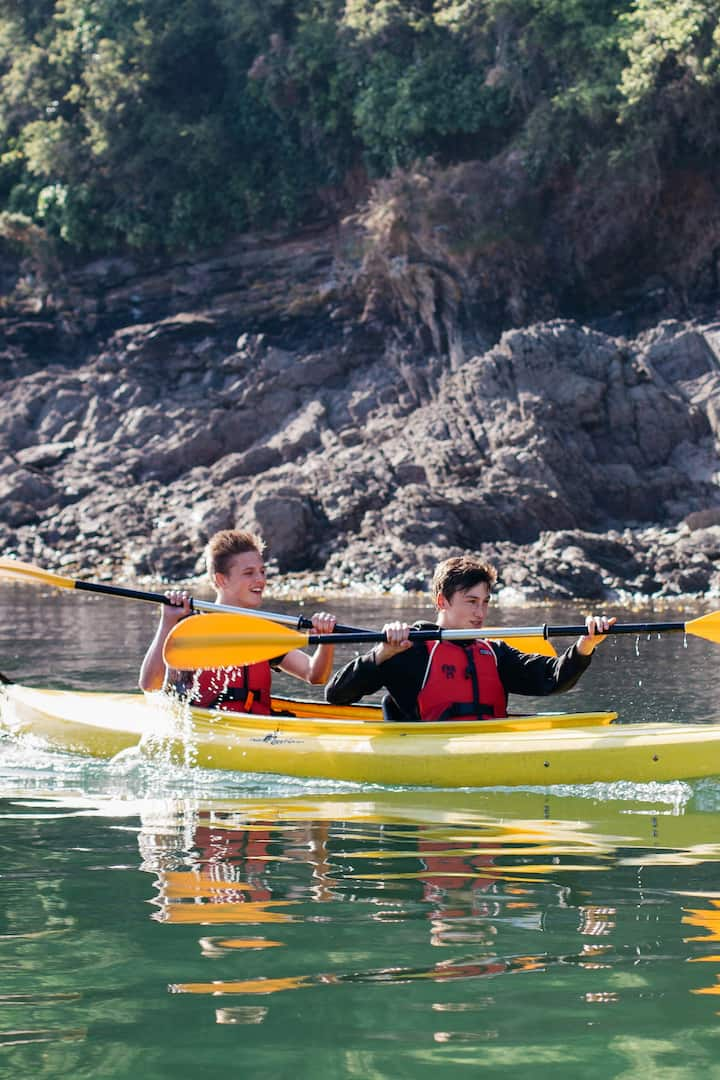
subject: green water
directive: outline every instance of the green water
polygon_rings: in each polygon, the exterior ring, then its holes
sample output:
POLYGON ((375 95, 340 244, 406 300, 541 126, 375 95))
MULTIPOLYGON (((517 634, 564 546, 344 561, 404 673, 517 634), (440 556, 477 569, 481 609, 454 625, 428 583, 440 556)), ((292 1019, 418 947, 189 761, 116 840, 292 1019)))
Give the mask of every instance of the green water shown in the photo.
MULTIPOLYGON (((720 1077, 720 781, 517 791, 412 791, 175 769, 125 755, 112 762, 89 761, 4 737, 0 742, 0 1075, 85 1078, 192 1078, 210 1076, 368 1078, 471 1076, 573 1078, 720 1077)), ((0 590, 1 670, 28 684, 129 689, 155 616, 152 609, 18 587, 0 590)), ((719 714, 716 645, 667 638, 606 642, 580 686, 563 700, 563 707, 617 707, 630 719, 706 719, 719 714)), ((574 621, 574 611, 503 613, 503 622, 574 621)), ((375 625, 384 613, 348 604, 338 611, 344 621, 375 625)))

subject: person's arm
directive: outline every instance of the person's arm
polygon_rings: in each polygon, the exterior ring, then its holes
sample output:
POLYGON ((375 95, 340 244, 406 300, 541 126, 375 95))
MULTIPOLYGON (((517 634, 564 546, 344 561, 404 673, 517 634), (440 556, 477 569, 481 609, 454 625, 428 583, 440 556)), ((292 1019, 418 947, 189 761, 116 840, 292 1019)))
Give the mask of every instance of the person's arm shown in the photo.
POLYGON ((592 655, 598 644, 602 642, 616 620, 603 617, 589 616, 586 621, 588 633, 577 640, 574 644, 558 657, 549 657, 521 652, 500 641, 492 643, 496 653, 500 677, 507 692, 535 696, 546 696, 571 689, 590 665, 592 655))
POLYGON ((386 641, 377 645, 373 651, 374 658, 376 665, 381 665, 396 656, 411 649, 413 644, 408 637, 412 627, 403 622, 395 621, 384 624, 382 631, 385 635, 386 641))
MULTIPOLYGON (((309 655, 298 649, 293 650, 286 654, 278 665, 283 671, 310 684, 319 685, 326 683, 331 674, 334 655, 334 645, 319 645, 313 654, 309 655)), ((336 620, 334 616, 327 613, 315 613, 312 617, 313 632, 321 634, 332 633, 336 620)))
POLYGON ((150 691, 162 689, 166 676, 166 667, 163 656, 163 647, 170 630, 182 619, 191 614, 191 602, 189 594, 183 591, 171 591, 166 594, 171 601, 171 605, 163 605, 157 630, 141 664, 138 683, 141 690, 150 691))
POLYGON ((372 651, 355 658, 339 670, 328 683, 325 690, 325 698, 328 703, 339 705, 347 705, 352 704, 367 695, 379 692, 384 686, 384 673, 381 666, 375 663, 374 651, 372 651))
MULTIPOLYGON (((427 663, 427 651, 424 642, 415 642, 399 648, 391 645, 391 655, 387 655, 386 644, 377 645, 373 650, 352 660, 336 673, 326 687, 325 697, 328 702, 339 705, 351 704, 366 696, 387 689, 387 698, 392 704, 393 719, 417 720, 417 700, 427 663)), ((434 624, 419 624, 416 628, 429 628, 434 624)))
POLYGON ((411 627, 401 621, 384 624, 383 631, 388 640, 375 646, 373 650, 348 663, 333 677, 326 690, 326 700, 331 703, 341 705, 351 704, 367 694, 375 693, 385 687, 391 689, 386 681, 389 677, 392 683, 396 664, 387 666, 389 661, 412 649, 412 642, 407 638, 411 627))
POLYGON ((540 697, 566 691, 572 688, 591 663, 591 656, 582 655, 575 643, 562 654, 556 657, 521 652, 501 641, 493 641, 491 644, 496 654, 498 662, 498 672, 506 693, 540 697))
POLYGON ((578 639, 576 643, 577 648, 580 653, 585 656, 591 656, 597 646, 602 642, 617 620, 615 617, 609 618, 605 616, 587 616, 586 621, 587 634, 578 639))

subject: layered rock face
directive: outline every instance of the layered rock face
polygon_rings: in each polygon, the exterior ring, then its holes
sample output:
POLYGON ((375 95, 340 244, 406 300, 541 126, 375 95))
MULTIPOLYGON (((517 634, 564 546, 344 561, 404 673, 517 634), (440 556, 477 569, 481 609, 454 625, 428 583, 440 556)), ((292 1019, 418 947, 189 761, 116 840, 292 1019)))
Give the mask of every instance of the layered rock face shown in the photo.
POLYGON ((332 237, 318 234, 294 244, 257 245, 242 252, 153 272, 110 260, 68 278, 61 295, 5 317, 0 438, 0 550, 78 576, 182 581, 202 571, 201 550, 210 533, 230 525, 258 529, 279 572, 298 587, 424 590, 438 559, 465 551, 479 552, 497 564, 508 597, 609 599, 623 593, 664 596, 720 590, 720 321, 665 321, 632 339, 616 337, 563 319, 509 331, 493 344, 454 350, 452 359, 408 345, 390 326, 369 319, 339 282, 332 237))

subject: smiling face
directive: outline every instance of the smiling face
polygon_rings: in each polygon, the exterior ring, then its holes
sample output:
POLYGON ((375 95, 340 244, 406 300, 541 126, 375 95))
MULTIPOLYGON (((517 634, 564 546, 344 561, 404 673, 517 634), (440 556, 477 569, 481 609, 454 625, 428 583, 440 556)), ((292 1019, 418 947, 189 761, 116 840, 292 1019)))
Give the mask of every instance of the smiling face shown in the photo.
POLYGON ((232 555, 226 562, 225 572, 216 571, 212 578, 217 594, 217 601, 223 604, 251 608, 258 608, 262 602, 266 581, 266 571, 262 556, 258 551, 252 550, 232 555))
POLYGON ((490 599, 490 589, 487 583, 483 581, 465 590, 459 588, 449 599, 441 592, 437 597, 438 615, 437 619, 438 625, 446 629, 482 628, 487 615, 490 599))

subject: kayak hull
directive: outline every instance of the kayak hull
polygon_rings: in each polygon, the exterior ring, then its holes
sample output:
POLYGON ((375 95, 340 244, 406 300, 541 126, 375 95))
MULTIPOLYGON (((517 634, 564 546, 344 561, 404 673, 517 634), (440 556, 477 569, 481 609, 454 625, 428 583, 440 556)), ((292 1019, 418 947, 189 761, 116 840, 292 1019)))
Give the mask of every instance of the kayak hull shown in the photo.
POLYGON ((396 786, 425 786, 438 788, 554 785, 626 780, 638 782, 692 779, 720 773, 720 724, 613 724, 616 713, 551 714, 480 723, 466 721, 431 724, 383 724, 379 710, 373 706, 331 707, 319 703, 275 699, 275 707, 293 715, 258 716, 190 708, 159 694, 150 695, 46 690, 12 684, 4 688, 0 727, 19 735, 32 735, 61 750, 105 758, 137 745, 143 754, 197 767, 396 786))

